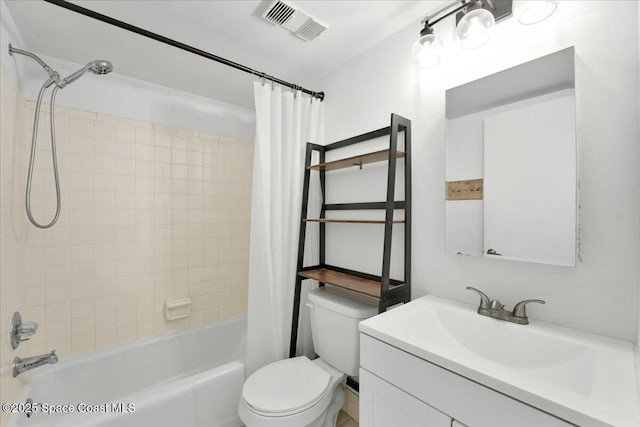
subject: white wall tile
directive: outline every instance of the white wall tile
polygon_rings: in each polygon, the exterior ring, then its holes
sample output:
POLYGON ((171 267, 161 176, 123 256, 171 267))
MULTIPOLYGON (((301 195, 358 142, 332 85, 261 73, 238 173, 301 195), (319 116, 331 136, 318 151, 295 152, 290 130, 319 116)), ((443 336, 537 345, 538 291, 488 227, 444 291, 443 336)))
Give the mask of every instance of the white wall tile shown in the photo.
POLYGON ((96 343, 95 334, 91 333, 86 335, 78 336, 74 336, 71 341, 72 345, 72 353, 76 355, 92 351, 96 349, 96 343))
POLYGON ((64 302, 54 303, 46 305, 46 319, 47 323, 58 322, 58 321, 67 320, 71 318, 71 304, 69 300, 64 302))
MULTIPOLYGON (((0 290, 3 301, 8 294, 19 294, 24 302, 20 308, 25 316, 39 322, 43 332, 31 344, 30 350, 56 349, 61 357, 83 353, 182 328, 218 320, 246 308, 246 274, 241 269, 248 269, 248 250, 231 251, 231 241, 246 242, 239 237, 248 235, 249 222, 230 227, 231 215, 220 214, 218 203, 224 202, 237 209, 248 208, 245 199, 250 192, 252 163, 241 161, 251 154, 252 146, 234 150, 231 143, 219 148, 219 136, 88 112, 63 108, 56 117, 60 173, 63 192, 61 218, 54 227, 43 231, 27 225, 24 216, 18 216, 23 232, 21 240, 1 238, 3 276, 21 274, 22 287, 9 289, 3 281, 0 290), (191 319, 176 322, 163 320, 164 301, 187 296, 195 300, 191 319), (249 179, 232 181, 232 174, 219 169, 219 161, 226 168, 243 168, 249 179), (220 285, 219 276, 233 282, 233 290, 220 285), (221 242, 218 235, 229 236, 228 244, 221 242), (15 257, 21 257, 21 264, 13 265, 15 257)), ((12 210, 17 205, 21 214, 27 151, 21 154, 21 173, 15 175, 4 172, 13 165, 14 149, 7 153, 4 127, 0 149, 0 164, 4 174, 0 178, 0 232, 13 232, 15 227, 12 210)), ((38 218, 51 218, 56 211, 50 154, 40 145, 34 177, 32 205, 38 218)), ((45 126, 39 136, 41 142, 49 143, 45 126)), ((24 120, 23 136, 27 136, 31 120, 24 120)), ((34 104, 24 102, 25 118, 34 104)))
POLYGON ((117 344, 116 332, 115 328, 113 329, 108 329, 104 330, 96 331, 96 349, 102 349, 111 347, 117 344))
POLYGON ((86 154, 69 153, 69 170, 72 172, 89 173, 93 172, 93 156, 86 154))
POLYGON ((66 283, 63 284, 47 286, 44 288, 45 292, 45 304, 51 304, 56 303, 65 302, 70 300, 70 285, 66 283))
POLYGON ((46 332, 47 340, 52 341, 56 341, 64 339, 71 339, 71 320, 64 320, 64 321, 54 322, 48 321, 46 327, 46 332))
POLYGON ((93 133, 94 138, 97 138, 107 140, 115 140, 115 124, 98 120, 94 122, 93 133))
POLYGON ((84 317, 79 317, 72 319, 71 324, 71 333, 73 337, 91 334, 95 334, 95 316, 86 316, 84 317))
POLYGON ((75 135, 82 136, 93 137, 93 125, 94 121, 86 118, 76 117, 73 112, 74 116, 69 118, 69 135, 75 135))
POLYGON ((116 125, 115 136, 117 141, 135 142, 135 128, 131 126, 120 125, 116 125))

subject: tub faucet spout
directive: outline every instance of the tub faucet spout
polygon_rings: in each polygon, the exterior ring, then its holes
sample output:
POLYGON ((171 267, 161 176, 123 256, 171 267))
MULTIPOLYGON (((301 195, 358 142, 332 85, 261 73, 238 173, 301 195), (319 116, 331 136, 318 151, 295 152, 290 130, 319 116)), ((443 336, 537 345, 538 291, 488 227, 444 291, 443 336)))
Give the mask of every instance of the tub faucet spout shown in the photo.
POLYGON ((20 374, 35 368, 37 368, 46 364, 53 364, 58 362, 58 358, 53 349, 51 352, 41 355, 30 357, 23 358, 15 357, 13 365, 13 378, 20 374))

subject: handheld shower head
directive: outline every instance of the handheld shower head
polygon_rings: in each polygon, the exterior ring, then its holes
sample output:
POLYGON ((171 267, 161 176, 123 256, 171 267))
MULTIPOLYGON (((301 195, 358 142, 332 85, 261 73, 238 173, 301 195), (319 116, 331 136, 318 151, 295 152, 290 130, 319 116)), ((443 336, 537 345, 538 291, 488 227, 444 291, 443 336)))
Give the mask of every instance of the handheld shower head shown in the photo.
POLYGON ((107 74, 113 71, 113 66, 111 62, 106 60, 95 60, 86 65, 91 72, 98 75, 102 75, 107 74))
POLYGON ((108 73, 112 71, 113 67, 112 63, 106 60, 95 60, 90 62, 85 66, 81 69, 73 73, 62 80, 64 83, 62 86, 58 85, 62 88, 67 85, 72 83, 78 79, 88 71, 98 75, 103 75, 108 73))

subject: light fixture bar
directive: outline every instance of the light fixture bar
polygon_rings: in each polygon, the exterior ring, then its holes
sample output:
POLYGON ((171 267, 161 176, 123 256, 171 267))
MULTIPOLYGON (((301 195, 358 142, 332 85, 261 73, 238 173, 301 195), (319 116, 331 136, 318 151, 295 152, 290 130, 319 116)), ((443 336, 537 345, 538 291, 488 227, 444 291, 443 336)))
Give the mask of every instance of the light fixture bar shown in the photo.
MULTIPOLYGON (((456 22, 457 24, 463 15, 460 11, 475 2, 473 0, 457 0, 442 7, 436 11, 425 17, 421 20, 421 24, 428 24, 430 27, 452 15, 457 13, 456 18, 456 22)), ((512 0, 482 0, 483 8, 487 9, 495 16, 496 22, 498 22, 512 15, 512 0), (485 4, 489 7, 484 7, 485 4)))
POLYGON ((442 20, 447 18, 452 15, 460 11, 466 7, 473 2, 466 2, 462 1, 460 5, 452 10, 451 10, 437 19, 433 21, 427 21, 428 25, 430 26, 434 25, 442 20))
MULTIPOLYGON (((482 2, 488 4, 489 8, 486 8, 494 15, 496 23, 498 23, 507 18, 513 15, 513 0, 485 0, 482 2)), ((456 25, 458 24, 463 15, 461 12, 456 15, 456 25)))
MULTIPOLYGON (((426 23, 430 20, 440 15, 440 14, 449 10, 453 7, 462 2, 459 0, 455 0, 457 1, 452 2, 429 15, 422 19, 421 24, 425 24, 426 23)), ((462 1, 463 4, 465 2, 463 1, 462 1)))

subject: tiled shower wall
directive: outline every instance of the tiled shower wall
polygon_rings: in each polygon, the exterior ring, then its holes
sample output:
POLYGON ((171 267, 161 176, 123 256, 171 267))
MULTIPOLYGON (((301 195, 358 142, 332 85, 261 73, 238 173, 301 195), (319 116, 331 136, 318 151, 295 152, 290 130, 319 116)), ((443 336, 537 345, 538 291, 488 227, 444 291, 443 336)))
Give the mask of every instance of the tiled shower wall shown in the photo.
MULTIPOLYGON (((59 221, 51 229, 41 230, 27 223, 23 205, 26 166, 35 104, 18 98, 15 110, 15 128, 2 126, 2 267, 23 278, 16 280, 2 280, 2 300, 16 302, 2 314, 3 321, 13 310, 20 310, 24 320, 33 320, 41 324, 38 333, 17 351, 2 355, 2 368, 6 369, 14 355, 33 355, 55 349, 61 357, 87 352, 246 312, 247 297, 250 209, 253 156, 253 142, 201 132, 65 108, 56 108, 57 151, 62 192, 62 211, 59 221), (166 301, 190 296, 193 303, 190 318, 167 322, 162 311, 166 301), (8 167, 17 173, 4 173, 8 167), (15 150, 22 154, 11 157, 15 150)), ((55 194, 49 142, 50 132, 47 106, 41 115, 38 134, 39 140, 31 203, 35 217, 41 223, 50 221, 55 212, 55 194)), ((12 381, 5 375, 2 382, 12 381)))
MULTIPOLYGON (((46 324, 46 347, 57 348, 61 354, 79 353, 243 313, 246 309, 252 156, 252 143, 186 130, 64 108, 55 121, 64 208, 58 222, 51 230, 40 230, 29 225, 27 239, 27 276, 29 316, 46 324), (164 301, 191 296, 193 301, 192 314, 187 320, 167 322, 163 317, 164 301)), ((44 222, 53 216, 55 206, 50 151, 43 148, 50 135, 44 114, 38 131, 42 141, 38 155, 39 169, 33 180, 32 204, 37 218, 44 222)), ((29 118, 34 112, 34 103, 28 102, 29 118)))

